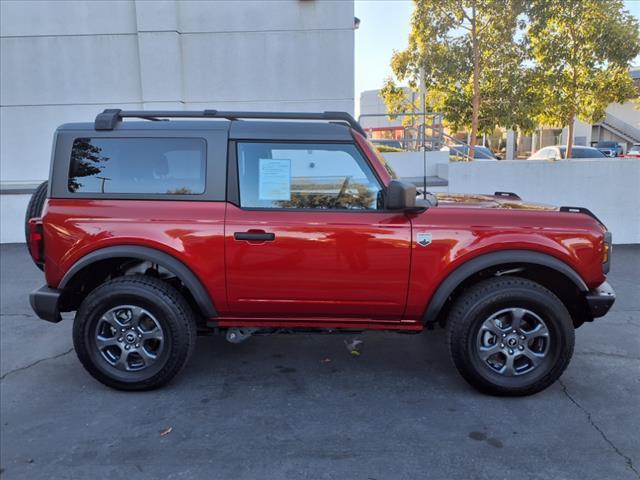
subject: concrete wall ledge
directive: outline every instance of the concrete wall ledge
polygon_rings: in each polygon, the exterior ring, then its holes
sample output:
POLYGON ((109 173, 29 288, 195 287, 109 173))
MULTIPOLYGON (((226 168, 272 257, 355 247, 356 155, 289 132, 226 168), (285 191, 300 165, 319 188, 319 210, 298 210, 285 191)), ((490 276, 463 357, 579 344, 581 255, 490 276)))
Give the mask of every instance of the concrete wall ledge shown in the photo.
POLYGON ((28 183, 9 183, 11 184, 0 183, 0 195, 30 194, 34 193, 36 189, 40 184, 41 182, 34 183, 30 182, 28 183))
POLYGON ((613 235, 613 241, 617 244, 640 244, 640 160, 620 159, 593 160, 585 159, 553 162, 541 160, 482 162, 451 162, 448 166, 449 191, 459 193, 490 193, 496 191, 512 191, 525 200, 560 206, 578 206, 588 208, 605 223, 613 235))

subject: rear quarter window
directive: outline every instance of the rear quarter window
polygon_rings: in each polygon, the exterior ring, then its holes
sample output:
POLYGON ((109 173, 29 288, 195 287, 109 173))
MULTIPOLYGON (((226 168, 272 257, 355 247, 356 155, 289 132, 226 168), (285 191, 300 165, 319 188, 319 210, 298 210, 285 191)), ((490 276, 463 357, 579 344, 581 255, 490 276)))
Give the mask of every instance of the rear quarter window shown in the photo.
POLYGON ((205 190, 206 158, 206 143, 204 139, 196 138, 88 138, 75 138, 72 148, 67 189, 72 193, 123 194, 193 195, 203 194, 205 190))

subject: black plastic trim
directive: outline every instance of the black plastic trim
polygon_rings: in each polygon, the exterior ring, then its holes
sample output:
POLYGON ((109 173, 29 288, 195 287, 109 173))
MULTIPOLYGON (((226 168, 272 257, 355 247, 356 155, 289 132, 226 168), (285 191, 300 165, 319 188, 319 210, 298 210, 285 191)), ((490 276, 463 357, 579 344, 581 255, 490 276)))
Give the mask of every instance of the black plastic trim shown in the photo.
POLYGON ((614 290, 608 282, 604 282, 596 288, 588 292, 589 293, 585 296, 591 315, 595 318, 602 317, 607 313, 615 301, 616 297, 614 290))
POLYGON ((227 158, 228 163, 227 168, 226 197, 226 201, 240 208, 239 183, 239 179, 237 163, 237 141, 228 141, 227 158))
POLYGON ((39 318, 53 323, 59 323, 62 319, 59 310, 59 301, 62 291, 44 286, 31 292, 29 298, 31 307, 38 316, 39 318))
POLYGON ((422 319, 424 323, 431 323, 435 322, 442 308, 449 297, 462 282, 477 273, 491 267, 503 264, 521 263, 539 265, 551 268, 570 279, 581 292, 588 292, 587 285, 577 272, 561 260, 546 254, 525 250, 506 250, 503 251, 485 254, 467 261, 453 271, 443 280, 431 299, 422 319))
POLYGON ((500 191, 496 191, 495 193, 494 191, 494 196, 509 198, 512 198, 517 200, 521 200, 520 196, 512 192, 500 191))
POLYGON ((121 109, 105 109, 104 111, 96 116, 95 123, 95 130, 113 130, 117 124, 120 119, 121 109))
POLYGON ((275 241, 275 233, 243 232, 234 232, 234 239, 238 241, 275 241))
POLYGON ((604 227, 607 228, 604 224, 593 212, 588 209, 584 207, 562 206, 559 209, 560 212, 576 213, 580 213, 588 215, 594 219, 604 227))
POLYGON ((123 258, 134 258, 155 263, 173 272, 184 284, 193 296, 202 314, 209 318, 218 316, 213 302, 203 284, 193 272, 181 261, 166 253, 152 248, 133 245, 123 245, 104 248, 91 252, 76 262, 66 273, 58 286, 59 290, 64 290, 78 272, 97 261, 108 259, 123 258))

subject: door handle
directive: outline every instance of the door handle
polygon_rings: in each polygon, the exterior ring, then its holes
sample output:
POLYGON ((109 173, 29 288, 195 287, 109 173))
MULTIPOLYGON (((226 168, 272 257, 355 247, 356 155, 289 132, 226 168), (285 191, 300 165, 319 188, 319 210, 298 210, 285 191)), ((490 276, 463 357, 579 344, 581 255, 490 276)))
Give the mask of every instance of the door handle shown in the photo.
POLYGON ((248 241, 256 242, 275 241, 275 234, 262 231, 250 231, 246 232, 234 232, 234 239, 240 241, 248 241))

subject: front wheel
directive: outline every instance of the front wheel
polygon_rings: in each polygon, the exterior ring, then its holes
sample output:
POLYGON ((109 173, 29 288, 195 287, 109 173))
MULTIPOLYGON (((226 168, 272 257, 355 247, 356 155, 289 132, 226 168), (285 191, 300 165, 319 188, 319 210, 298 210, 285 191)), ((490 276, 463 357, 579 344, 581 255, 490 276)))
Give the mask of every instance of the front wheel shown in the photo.
POLYGON ((195 346, 196 324, 193 311, 178 291, 162 280, 142 275, 135 275, 116 278, 101 285, 91 292, 82 303, 74 320, 73 335, 74 345, 78 358, 90 374, 105 385, 122 390, 148 390, 164 385, 180 372, 190 357, 195 346))
POLYGON ((516 277, 490 278, 472 287, 459 298, 453 306, 449 318, 449 348, 453 361, 461 375, 473 386, 479 390, 493 395, 512 396, 528 395, 543 390, 558 379, 569 363, 574 347, 574 331, 570 315, 562 302, 548 289, 530 280, 516 277))

